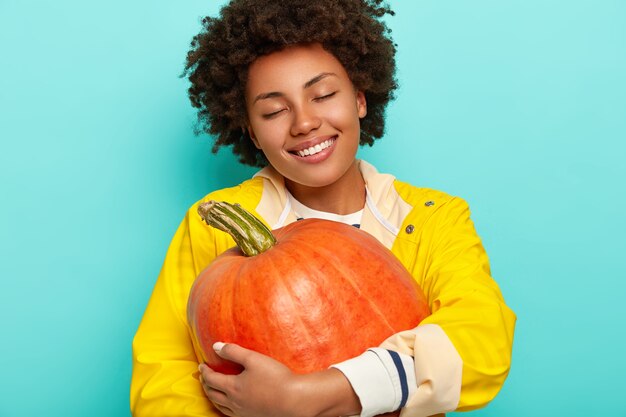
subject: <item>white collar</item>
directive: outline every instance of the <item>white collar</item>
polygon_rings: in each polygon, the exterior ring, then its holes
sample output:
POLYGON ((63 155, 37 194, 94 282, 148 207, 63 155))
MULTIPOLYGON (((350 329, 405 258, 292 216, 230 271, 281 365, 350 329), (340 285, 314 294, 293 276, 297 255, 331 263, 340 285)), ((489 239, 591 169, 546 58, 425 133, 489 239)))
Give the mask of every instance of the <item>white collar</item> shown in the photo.
MULTIPOLYGON (((394 236, 398 235, 400 229, 386 218, 381 209, 387 212, 383 206, 379 209, 376 202, 384 202, 388 197, 389 192, 393 187, 393 183, 395 179, 392 175, 378 173, 375 167, 362 160, 358 160, 360 170, 366 183, 366 207, 381 226, 394 236)), ((270 223, 272 228, 276 229, 284 226, 292 210, 292 205, 290 200, 287 196, 283 177, 271 166, 267 166, 254 175, 256 177, 262 177, 268 180, 272 187, 282 209, 275 212, 276 214, 280 213, 277 218, 273 216, 265 217, 277 220, 272 224, 270 223)))
POLYGON ((360 224, 364 209, 362 209, 356 212, 344 215, 312 209, 299 201, 287 190, 286 191, 287 197, 292 210, 298 219, 307 218, 315 218, 329 220, 343 223, 351 225, 360 224))

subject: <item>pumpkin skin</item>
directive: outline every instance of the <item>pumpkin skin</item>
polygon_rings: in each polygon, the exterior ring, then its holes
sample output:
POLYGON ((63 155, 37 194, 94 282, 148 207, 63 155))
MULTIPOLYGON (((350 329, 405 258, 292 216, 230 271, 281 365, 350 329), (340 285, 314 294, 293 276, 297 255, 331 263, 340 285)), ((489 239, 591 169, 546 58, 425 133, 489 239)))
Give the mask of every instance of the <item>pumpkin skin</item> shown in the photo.
POLYGON ((254 256, 245 256, 238 247, 231 248, 216 258, 197 278, 191 290, 187 310, 189 323, 202 358, 209 367, 221 373, 235 374, 241 372, 241 367, 216 355, 211 346, 216 342, 236 343, 276 359, 297 373, 307 373, 326 369, 331 365, 359 355, 368 348, 377 346, 394 333, 416 327, 430 312, 423 292, 398 259, 371 235, 352 226, 320 219, 305 219, 273 231, 277 243, 266 251, 254 256))

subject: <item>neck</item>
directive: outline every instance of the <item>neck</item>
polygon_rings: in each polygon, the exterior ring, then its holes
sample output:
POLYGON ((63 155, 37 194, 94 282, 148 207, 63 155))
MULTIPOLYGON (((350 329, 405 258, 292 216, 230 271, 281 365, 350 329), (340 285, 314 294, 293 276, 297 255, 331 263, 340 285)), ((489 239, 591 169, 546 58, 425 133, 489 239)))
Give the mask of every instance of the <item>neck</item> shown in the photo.
POLYGON ((351 166, 342 177, 333 183, 322 187, 310 187, 295 183, 285 178, 285 184, 290 193, 300 202, 308 207, 319 211, 323 211, 343 215, 353 213, 360 210, 364 207, 366 195, 365 188, 365 183, 358 167, 356 159, 351 166))

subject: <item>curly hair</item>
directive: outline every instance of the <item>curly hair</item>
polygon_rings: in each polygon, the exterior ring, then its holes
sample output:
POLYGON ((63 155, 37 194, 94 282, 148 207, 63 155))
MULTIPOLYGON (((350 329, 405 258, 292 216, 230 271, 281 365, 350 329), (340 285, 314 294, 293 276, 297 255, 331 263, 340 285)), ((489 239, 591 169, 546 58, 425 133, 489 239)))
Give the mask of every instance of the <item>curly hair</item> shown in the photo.
POLYGON ((382 0, 233 0, 221 9, 219 18, 207 17, 202 19, 203 30, 192 39, 183 76, 188 76, 191 83, 188 92, 192 104, 198 111, 197 135, 203 131, 216 137, 213 148, 215 154, 221 146, 230 146, 241 162, 248 165, 262 167, 268 164, 264 155, 250 140, 245 129, 247 119, 245 92, 249 66, 255 59, 294 44, 319 43, 340 61, 356 89, 365 92, 369 112, 361 121, 360 145, 371 145, 384 134, 384 114, 387 103, 394 98, 394 91, 397 87, 395 58, 396 48, 391 38, 391 31, 381 19, 385 14, 395 14, 382 0))

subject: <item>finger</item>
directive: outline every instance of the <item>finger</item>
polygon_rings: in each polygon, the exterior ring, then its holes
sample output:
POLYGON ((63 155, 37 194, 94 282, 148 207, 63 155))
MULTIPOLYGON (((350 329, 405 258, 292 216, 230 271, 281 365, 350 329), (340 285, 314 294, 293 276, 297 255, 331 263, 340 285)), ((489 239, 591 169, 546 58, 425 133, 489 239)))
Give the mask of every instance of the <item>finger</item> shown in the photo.
POLYGON ((232 386, 233 382, 232 380, 234 376, 230 375, 222 374, 213 370, 204 364, 200 364, 198 368, 200 375, 200 380, 203 386, 210 389, 213 389, 227 393, 229 388, 232 386))
MULTIPOLYGON (((217 389, 213 388, 205 381, 204 377, 200 373, 199 378, 203 390, 206 396, 218 409, 223 410, 227 410, 230 414, 232 411, 229 406, 229 401, 227 395, 223 392, 217 389)), ((226 414, 231 415, 223 411, 222 412, 226 414)))
POLYGON ((206 376, 204 375, 208 375, 212 372, 214 372, 210 367, 203 363, 201 363, 198 365, 198 369, 200 378, 204 378, 206 376))
POLYGON ((219 356, 223 358, 242 365, 246 368, 246 364, 252 355, 253 357, 257 352, 247 349, 236 344, 230 343, 226 344, 221 342, 216 342, 213 346, 214 350, 219 356))
POLYGON ((222 414, 233 417, 236 417, 234 412, 229 408, 220 404, 215 404, 214 402, 214 407, 218 409, 222 414))
MULTIPOLYGON (((202 384, 202 388, 204 392, 206 397, 208 398, 209 397, 212 390, 212 389, 203 383, 202 384)), ((202 379, 201 382, 203 382, 202 379)))
POLYGON ((213 389, 207 388, 209 389, 205 389, 205 393, 208 399, 216 405, 224 407, 231 408, 231 403, 228 398, 226 394, 220 391, 213 389))

